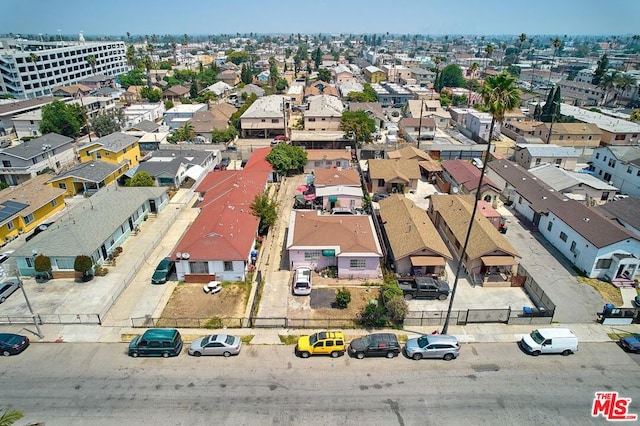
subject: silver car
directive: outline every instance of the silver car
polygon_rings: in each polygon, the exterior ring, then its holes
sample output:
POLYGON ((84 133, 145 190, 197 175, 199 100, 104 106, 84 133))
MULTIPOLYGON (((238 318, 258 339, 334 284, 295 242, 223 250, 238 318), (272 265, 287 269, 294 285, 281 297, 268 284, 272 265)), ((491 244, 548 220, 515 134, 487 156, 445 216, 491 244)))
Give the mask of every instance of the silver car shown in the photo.
POLYGON ((189 354, 197 357, 204 355, 222 355, 226 357, 239 354, 243 343, 239 337, 223 334, 217 334, 208 336, 194 340, 191 344, 188 351, 189 354))
POLYGON ((420 337, 407 340, 404 351, 407 356, 415 360, 419 360, 423 358, 430 358, 443 359, 448 361, 458 357, 460 350, 460 346, 456 337, 449 335, 424 335, 420 337))
MULTIPOLYGON (((18 290, 20 283, 17 278, 10 278, 0 283, 0 303, 2 303, 13 293, 18 290)), ((2 277, 4 277, 4 271, 2 271, 2 277)))

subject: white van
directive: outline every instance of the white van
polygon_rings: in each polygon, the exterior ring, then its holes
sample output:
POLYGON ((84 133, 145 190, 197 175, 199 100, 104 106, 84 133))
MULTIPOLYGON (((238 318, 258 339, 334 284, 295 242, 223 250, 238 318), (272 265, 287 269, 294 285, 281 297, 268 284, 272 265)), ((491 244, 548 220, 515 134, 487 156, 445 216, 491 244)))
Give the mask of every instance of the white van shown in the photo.
POLYGON ((541 328, 534 331, 528 335, 523 336, 519 344, 523 350, 535 356, 542 354, 557 353, 567 356, 578 351, 578 340, 574 333, 570 330, 565 328, 541 328))

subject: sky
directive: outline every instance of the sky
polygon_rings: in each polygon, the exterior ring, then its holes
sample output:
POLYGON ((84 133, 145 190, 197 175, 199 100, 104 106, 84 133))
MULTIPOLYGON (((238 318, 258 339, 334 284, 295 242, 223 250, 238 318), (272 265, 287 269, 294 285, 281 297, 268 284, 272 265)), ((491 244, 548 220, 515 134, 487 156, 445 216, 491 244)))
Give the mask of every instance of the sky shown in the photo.
POLYGON ((251 32, 260 34, 375 33, 450 35, 536 35, 626 35, 640 33, 640 0, 429 0, 315 0, 193 0, 184 2, 173 0, 2 0, 0 19, 0 33, 57 35, 60 28, 62 34, 75 35, 82 31, 85 35, 166 34, 230 34, 251 32))

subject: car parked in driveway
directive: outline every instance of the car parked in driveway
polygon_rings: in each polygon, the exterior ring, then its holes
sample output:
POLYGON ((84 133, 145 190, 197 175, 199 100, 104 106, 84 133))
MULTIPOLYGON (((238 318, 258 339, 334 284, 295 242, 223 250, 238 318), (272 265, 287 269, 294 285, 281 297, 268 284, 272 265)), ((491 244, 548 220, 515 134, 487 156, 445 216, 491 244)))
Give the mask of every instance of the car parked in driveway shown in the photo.
POLYGON ((415 360, 419 360, 425 358, 443 359, 449 361, 459 356, 460 350, 460 346, 455 336, 440 334, 425 335, 407 340, 404 350, 406 356, 415 360))
POLYGON ((348 348, 349 354, 359 359, 363 359, 364 357, 379 356, 384 356, 388 358, 393 358, 399 354, 401 350, 396 334, 390 333, 373 333, 365 336, 361 338, 357 338, 351 341, 348 348))
POLYGON ((294 295, 307 295, 311 294, 312 286, 311 269, 307 267, 298 267, 294 272, 292 287, 292 291, 294 295))
POLYGON ((151 280, 152 284, 162 284, 166 283, 170 275, 175 269, 175 262, 168 258, 164 258, 158 265, 155 270, 152 276, 151 280))
POLYGON ((7 356, 14 355, 18 354, 24 351, 29 345, 29 338, 26 336, 9 333, 0 333, 0 351, 3 356, 7 356))
POLYGON ((204 355, 221 355, 226 357, 239 354, 243 343, 239 337, 223 334, 217 334, 195 339, 191 344, 188 350, 189 355, 192 355, 198 357, 204 355))
POLYGON ((16 278, 9 278, 0 283, 0 303, 3 303, 10 296, 16 291, 17 291, 20 285, 20 281, 16 278))

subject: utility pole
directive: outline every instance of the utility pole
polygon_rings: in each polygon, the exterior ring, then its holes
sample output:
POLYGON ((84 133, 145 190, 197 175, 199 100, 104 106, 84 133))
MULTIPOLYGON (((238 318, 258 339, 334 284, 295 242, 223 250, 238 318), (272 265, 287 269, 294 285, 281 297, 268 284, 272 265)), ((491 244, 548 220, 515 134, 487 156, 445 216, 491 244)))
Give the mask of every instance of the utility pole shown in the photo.
POLYGON ((36 330, 35 334, 40 338, 44 337, 41 330, 29 300, 25 291, 23 282, 20 275, 19 270, 16 266, 16 275, 26 303, 29 310, 35 326, 36 330))
POLYGON ((418 137, 417 144, 417 148, 420 149, 421 130, 422 126, 423 109, 424 105, 424 100, 421 99, 421 107, 419 120, 418 137))
POLYGON ((550 126, 549 132, 546 143, 549 144, 551 143, 552 132, 555 119, 556 116, 555 109, 558 103, 555 101, 553 101, 552 104, 552 111, 551 116, 552 120, 550 126))

